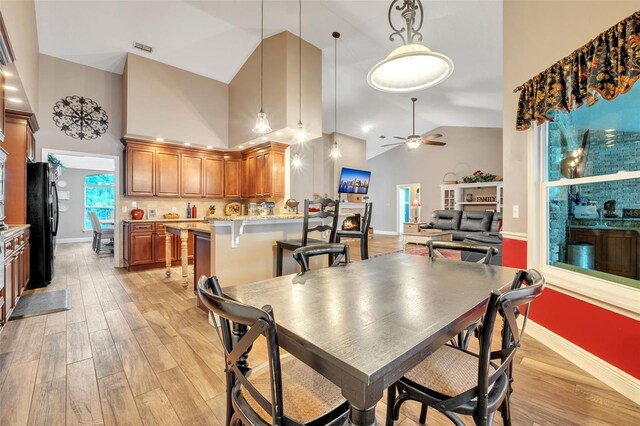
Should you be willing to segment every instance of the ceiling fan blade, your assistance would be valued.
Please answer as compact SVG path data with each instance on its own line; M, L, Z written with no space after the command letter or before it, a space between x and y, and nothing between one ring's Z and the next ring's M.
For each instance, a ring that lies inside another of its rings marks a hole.
M444 146L447 144L444 142L428 140L423 139L422 142L422 144L426 145L439 146Z
M443 136L444 135L440 134L435 133L433 134L427 134L422 137L425 139L437 139Z
M381 147L384 147L393 146L405 144L405 142L401 142L397 143L393 143L381 145Z
M393 138L401 140L406 140L406 138L397 136L393 136Z

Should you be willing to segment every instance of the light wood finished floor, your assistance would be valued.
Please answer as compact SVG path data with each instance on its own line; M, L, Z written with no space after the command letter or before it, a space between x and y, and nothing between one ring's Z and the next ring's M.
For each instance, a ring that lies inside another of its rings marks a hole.
M112 268L110 258L95 255L88 244L58 245L55 281L43 291L71 289L73 306L71 311L9 322L0 334L0 425L122 424L212 424L223 424L224 414L223 358L216 336L208 324L206 315L195 307L195 297L191 290L182 288L179 280L166 280L163 270L133 273ZM640 424L640 408L588 374L529 337L515 360L515 388L512 404L515 425L623 425ZM376 236L370 247L371 255L398 250L401 246L398 237ZM417 404L407 403L397 424L408 426L416 424L419 412ZM266 359L264 349L257 344L250 359L254 365ZM431 409L427 424L442 425L451 424ZM381 423L384 418L385 404L378 405ZM354 261L359 255L355 245L352 250Z

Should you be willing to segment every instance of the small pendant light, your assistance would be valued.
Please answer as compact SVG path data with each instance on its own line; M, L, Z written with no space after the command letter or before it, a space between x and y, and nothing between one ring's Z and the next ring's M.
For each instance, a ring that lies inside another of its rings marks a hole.
M336 133L337 133L337 73L337 41L340 36L340 32L333 32L332 35L334 38L334 84L335 82L334 91L334 139L332 147L329 155L333 160L340 158L341 154L340 149L338 145Z
M301 32L302 24L302 14L301 10L302 0L299 0L299 65L299 120L297 125L297 129L291 141L298 143L306 141L307 135L304 128L301 118L301 80L302 76L301 67L301 60L302 50L301 46L302 42L302 36Z
M264 63L264 0L261 0L261 33L260 56L261 65L260 74L260 111L257 115L257 117L253 132L261 135L273 132L272 131L266 114L263 110L263 85Z

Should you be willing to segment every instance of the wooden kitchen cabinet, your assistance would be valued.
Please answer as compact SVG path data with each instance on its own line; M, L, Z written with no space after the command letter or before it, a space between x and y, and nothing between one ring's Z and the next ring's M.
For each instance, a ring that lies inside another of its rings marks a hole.
M169 150L157 150L155 154L155 195L162 197L180 197L180 154Z
M200 198L204 196L203 180L204 169L204 159L202 155L194 154L185 154L183 153L181 157L182 159L181 192L180 196L188 198Z
M217 157L204 157L204 198L224 198L224 184L225 180L224 169L224 159Z
M242 198L242 158L224 158L224 198Z
M285 145L271 142L243 151L243 178L245 181L243 185L243 196L247 198L280 198L284 196L284 155Z
M4 324L15 307L21 295L29 282L30 276L29 267L30 269L30 246L29 241L30 233L28 224L21 227L5 231L5 239L4 248L5 252L4 267L4 285L0 285L0 324Z
M155 196L155 182L156 178L155 165L156 152L154 148L142 146L128 146L126 150L125 161L125 178L126 182L125 187L127 196Z
M638 247L640 242L639 233L635 230L596 229L570 228L570 237L572 241L584 242L593 244L595 250L594 269L603 272L634 279L640 279L640 251Z

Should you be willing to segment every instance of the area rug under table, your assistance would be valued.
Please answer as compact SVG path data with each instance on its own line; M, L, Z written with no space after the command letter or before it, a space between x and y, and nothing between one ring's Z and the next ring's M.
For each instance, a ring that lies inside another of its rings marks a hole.
M22 296L19 300L8 321L37 316L71 309L70 294L68 289L55 291L45 292Z

